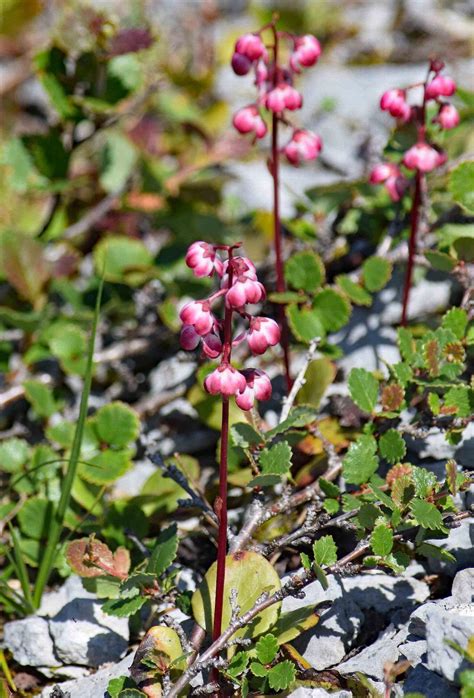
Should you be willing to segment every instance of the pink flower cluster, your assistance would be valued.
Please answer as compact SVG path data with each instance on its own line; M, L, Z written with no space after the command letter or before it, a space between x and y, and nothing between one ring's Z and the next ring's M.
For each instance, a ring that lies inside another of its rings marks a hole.
M186 256L186 263L197 277L211 276L215 273L220 279L220 289L204 300L191 301L181 309L180 318L183 323L180 339L181 346L186 350L192 351L202 344L203 353L210 359L221 357L220 365L206 377L204 387L212 395L220 394L226 397L234 395L238 406L244 410L250 410L256 400L269 400L272 391L270 381L265 372L257 369L237 370L230 363L232 347L246 340L253 355L262 355L270 346L274 346L280 341L280 328L276 322L266 317L254 317L246 311L247 306L265 300L265 289L258 280L255 267L249 258L229 255L229 260L223 261L218 256L218 249L232 249L199 241L191 244ZM231 337L233 312L248 323L248 329L235 337ZM225 316L222 321L214 314L213 307L220 299L224 300Z
M410 105L407 100L408 91L421 85L416 84L404 89L390 89L383 94L380 101L380 108L389 113L401 123L414 122L417 128L417 142L405 152L400 164L409 170L413 170L423 173L430 172L446 162L446 155L439 147L428 142L426 133L427 109L431 102L435 102L438 106L438 112L431 121L442 129L451 129L458 125L460 120L459 114L454 106L445 100L453 95L456 90L456 85L453 79L441 74L445 63L435 60L430 63L430 68L427 80L422 84L423 90L423 99L421 105ZM398 201L408 186L408 180L398 165L392 162L386 162L375 165L370 176L370 182L374 184L383 183L393 201Z
M275 31L275 42L287 37L293 43L288 65L282 68L275 59L276 50L275 45L271 53L273 58L269 59L269 53L261 37L261 32L246 34L240 37L236 43L231 65L235 73L240 76L248 74L253 68L258 95L256 102L246 106L237 111L233 118L233 125L242 134L252 134L255 139L264 138L268 130L264 117L265 111L273 114L286 125L290 125L284 112L297 110L302 107L303 97L293 85L294 76L304 68L312 67L317 61L321 53L321 47L317 39L311 35L295 36ZM321 150L322 142L318 135L308 130L293 128L291 138L282 150L290 163L296 166L305 161L315 160Z

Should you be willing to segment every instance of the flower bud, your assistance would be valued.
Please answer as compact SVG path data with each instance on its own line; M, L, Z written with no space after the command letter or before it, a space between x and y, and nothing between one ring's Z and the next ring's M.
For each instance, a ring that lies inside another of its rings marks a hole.
M248 74L252 66L252 61L246 56L239 53L234 53L232 57L231 64L233 70L236 75L241 76Z
M187 252L185 259L187 266L191 268L197 277L211 276L215 270L221 277L223 268L222 261L217 257L216 252L213 246L203 241L197 241L190 246Z
M322 142L319 136L313 132L301 129L294 132L292 137L288 144L284 147L284 152L289 162L297 166L304 161L308 161L316 159L322 147Z
M229 306L237 309L243 307L246 303L254 304L265 298L265 289L261 283L253 279L248 278L245 276L241 275L234 280L232 286L226 293L226 302Z
M181 331L180 338L180 344L183 349L187 351L192 351L197 348L201 340L200 336L192 325L184 325Z
M268 92L266 97L265 104L269 110L275 113L281 112L285 109L294 110L301 108L302 104L302 95L293 87L285 83L281 83Z
M418 142L407 151L403 159L403 164L410 169L416 169L422 172L430 172L444 162L445 156L437 150L428 144L423 142Z
M437 116L432 120L439 124L442 128L447 129L451 129L457 126L460 122L460 118L459 114L457 110L453 105L449 104L443 104L440 109Z
M303 35L305 36L298 37L295 42L295 49L290 58L290 64L292 69L299 73L299 67L309 67L315 64L321 54L321 47L319 41L312 35Z
M214 333L210 333L202 337L203 343L202 348L203 352L208 358L215 359L221 354L223 349L223 345L221 340L219 336Z
M257 138L261 139L267 134L267 127L259 112L257 107L254 105L249 105L237 111L233 118L233 125L241 134L254 133Z
M235 47L235 52L244 56L245 56L252 61L254 61L266 55L266 49L264 43L258 34L248 33L241 36L237 41Z
M250 369L242 372L245 377L246 383L244 387L236 396L236 402L239 407L245 411L249 410L253 407L255 399L262 400L267 400L271 397L272 389L270 380L264 371L256 369Z
M456 84L454 80L448 76L436 75L431 82L427 85L425 94L427 99L436 99L441 96L449 97L453 95L456 90Z
M193 326L197 334L201 336L208 334L212 329L215 323L215 319L211 311L209 302L205 301L191 301L183 307L180 313L180 318L183 324Z
M264 353L269 346L275 346L280 340L281 331L277 323L272 319L264 317L255 317L250 320L250 327L247 336L247 340L250 348L253 354L260 355Z
M392 89L385 92L382 96L380 102L380 108L385 111L388 111L393 117L401 119L406 119L408 115L409 105L406 103L404 90L399 89Z
M384 162L375 165L371 172L369 180L370 184L379 184L384 182L390 177L397 176L399 173L399 169L394 163Z
M246 382L244 375L228 364L222 364L206 377L204 384L206 391L213 395L220 394L224 396L234 395L245 390Z

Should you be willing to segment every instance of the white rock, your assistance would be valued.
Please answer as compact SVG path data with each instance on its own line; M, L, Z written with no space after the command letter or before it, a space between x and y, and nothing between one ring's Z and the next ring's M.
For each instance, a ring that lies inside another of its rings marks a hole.
M474 604L468 604L443 610L438 607L431 610L428 618L426 634L427 648L427 667L443 676L449 681L458 681L460 671L470 668L469 663L460 652L449 645L448 640L455 643L465 650L470 639L473 634L474 622Z
M76 598L87 598L92 599L96 598L94 594L86 590L83 585L81 578L77 575L71 575L61 587L54 591L44 593L40 607L37 612L39 616L52 617L58 613L68 602Z
M181 352L177 355L171 357L160 362L158 366L150 372L149 378L151 386L151 392L163 392L177 386L182 384L195 373L197 366L196 362L183 352Z
M374 609L382 613L392 612L398 609L412 606L423 602L429 597L430 591L428 586L425 582L412 578L399 578L376 572L370 572L363 575L345 578L342 581L345 592L350 595L351 599L363 609Z
M22 666L33 666L37 667L46 666L54 666L60 663L54 652L53 641L49 632L48 621L37 616L32 616L27 618L6 623L4 627L4 641L5 645L11 652L15 660Z
M467 604L474 601L474 568L468 568L457 573L453 581L451 593L453 598L457 604Z
M109 681L113 678L119 677L123 675L127 676L134 657L134 653L130 653L118 663L106 668L101 669L94 674L78 680L68 681L60 684L61 690L71 698L104 698ZM49 686L42 691L41 698L52 698L54 690L54 686Z
M104 663L118 660L128 647L129 631L128 618L118 618L104 613L101 609L101 604L90 599L79 599L73 600L66 604L56 616L50 620L49 627L54 643L56 654L64 664L76 664L97 667Z
M396 662L400 653L397 644L394 640L396 633L395 629L391 628L386 631L372 644L364 649L356 655L341 664L338 665L337 671L344 675L360 672L366 676L381 680L384 678L384 665L388 662Z
M333 692L329 692L322 688L312 688L300 687L287 696L289 698L352 698L353 695L352 692L344 690Z
M458 527L451 529L447 538L439 539L434 539L427 541L432 544L451 553L455 558L455 562L439 560L432 558L428 558L428 567L431 572L437 573L441 572L453 576L459 571L463 569L474 565L474 521L467 519L463 519Z

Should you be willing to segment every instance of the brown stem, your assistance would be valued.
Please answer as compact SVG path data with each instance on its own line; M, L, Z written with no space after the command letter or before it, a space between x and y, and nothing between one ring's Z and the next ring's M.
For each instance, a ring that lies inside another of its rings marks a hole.
M276 288L279 293L284 292L286 287L285 283L282 256L281 243L281 228L279 198L279 162L278 131L279 117L273 112L272 121L271 162L270 170L273 181L273 211L274 233L274 242L276 273ZM290 371L289 346L289 337L288 326L284 310L284 304L279 304L279 317L281 328L281 338L280 342L283 349L284 363L287 389L288 393L291 390L292 382ZM275 88L278 83L279 70L278 61L278 33L273 22L272 26L274 38L274 46L273 44L274 58L273 85Z

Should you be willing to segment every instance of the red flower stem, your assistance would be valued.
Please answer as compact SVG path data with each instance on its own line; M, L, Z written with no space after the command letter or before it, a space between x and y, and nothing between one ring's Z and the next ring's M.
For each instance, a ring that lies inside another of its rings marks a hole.
M219 493L216 499L214 507L219 522L218 537L216 588L214 608L213 641L217 640L221 634L224 598L225 570L227 547L227 488L228 466L227 462L228 450L229 418L229 397L223 396L222 401L221 441L219 478ZM232 348L232 308L226 305L224 319L224 342L222 363L229 364ZM232 285L233 276L232 259L233 248L229 247L228 252L228 259L229 289ZM212 675L213 681L218 681L218 670L213 670Z
M281 228L279 198L279 163L278 130L279 118L277 114L273 112L272 119L271 167L271 174L273 181L273 211L274 233L274 244L276 268L276 286L277 292L281 293L285 291L286 287L285 283L281 247ZM281 338L280 342L283 349L286 383L288 394L293 386L290 371L289 346L289 335L287 322L283 304L279 304L279 317L281 328ZM279 38L274 22L272 25L274 40L273 48L274 54L274 63L273 86L276 87L278 83L279 73L278 58Z
M401 327L405 327L407 323L407 319L408 307L413 275L414 261L417 245L417 234L419 219L419 214L421 199L422 180L423 176L421 172L417 171L415 179L415 188L411 212L410 236L409 241L408 259L404 285L402 307Z

